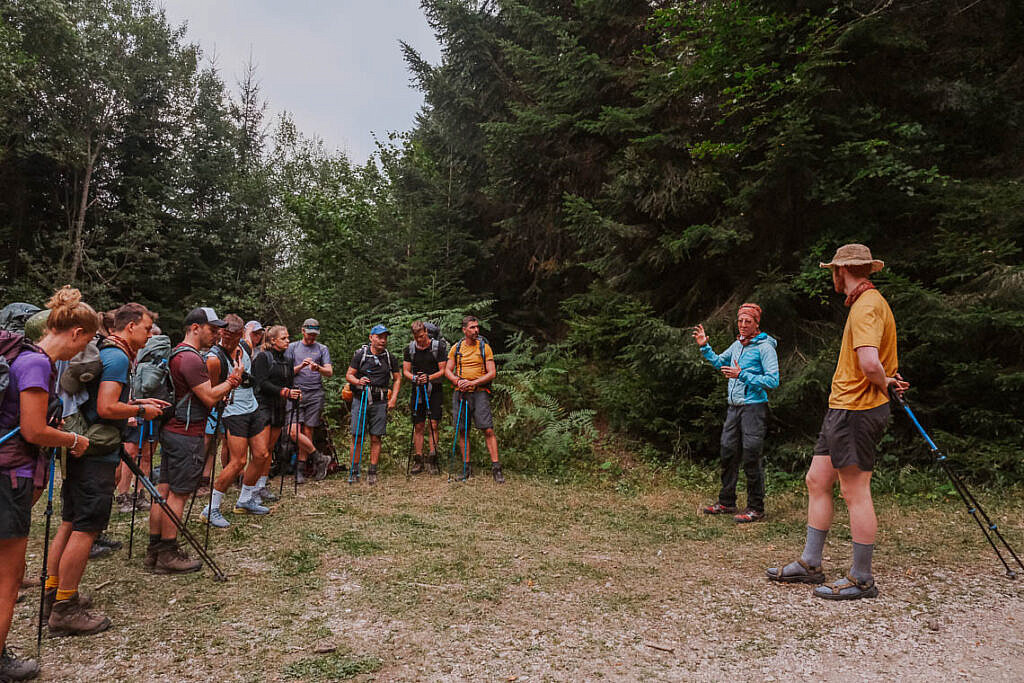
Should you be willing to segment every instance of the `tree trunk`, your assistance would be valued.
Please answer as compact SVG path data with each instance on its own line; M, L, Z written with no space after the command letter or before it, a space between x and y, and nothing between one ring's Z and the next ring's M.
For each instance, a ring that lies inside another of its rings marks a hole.
M86 214L89 206L89 193L91 185L91 177L103 145L103 140L97 140L94 148L90 139L87 145L87 160L80 195L77 213L74 218L71 237L71 261L68 271L67 283L72 285L78 275L84 259L84 226Z

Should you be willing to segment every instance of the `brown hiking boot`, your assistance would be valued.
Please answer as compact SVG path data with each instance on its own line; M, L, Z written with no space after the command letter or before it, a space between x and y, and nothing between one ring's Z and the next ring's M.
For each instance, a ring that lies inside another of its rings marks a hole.
M439 473L439 464L438 457L436 452L431 452L427 460L427 468L428 474L435 475Z
M110 627L111 623L109 618L89 611L82 605L77 593L70 598L54 602L48 621L49 631L52 636L79 635L89 635L101 632Z
M130 514L135 507L130 493L121 493L116 496L115 503L118 507L118 512L122 514Z
M176 541L165 541L158 551L154 568L154 572L158 574L179 574L195 572L201 569L202 563L199 559L193 560L179 550Z
M377 471L377 466L371 464L368 470L367 484L372 486L376 484L378 480Z
M56 600L57 588L46 589L44 594L43 609L43 619L47 620L52 612L52 608ZM78 602L81 607L87 609L91 607L93 603L90 596L78 592L77 596Z
M415 455L413 461L410 471L410 475L418 475L424 471L424 463L422 455Z
M500 484L505 484L505 479L502 472L502 467L500 463L492 463L492 472L495 483Z
M159 542L155 543L150 543L147 547L146 554L144 560L144 568L147 570L153 570L157 561L157 557L163 546L163 542Z

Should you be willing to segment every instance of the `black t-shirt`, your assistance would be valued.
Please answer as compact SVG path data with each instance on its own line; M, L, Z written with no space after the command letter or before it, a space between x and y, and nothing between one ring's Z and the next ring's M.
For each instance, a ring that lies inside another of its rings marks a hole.
M371 382L370 386L390 388L393 382L393 374L402 372L400 362L393 353L387 350L378 355L374 355L368 346L356 350L350 363L350 367L356 370L356 377L360 378L365 376L370 378ZM351 387L355 393L361 392L361 388L357 386Z
M434 357L432 351L433 339L426 349L420 349L412 342L415 353L410 357L410 346L406 346L404 352L404 362L410 362L413 375L420 373L433 374L439 370L439 362ZM438 347L437 358L444 362L447 359L448 351L447 343L443 340L438 340ZM444 381L444 377L442 376L432 383L436 385L443 385Z

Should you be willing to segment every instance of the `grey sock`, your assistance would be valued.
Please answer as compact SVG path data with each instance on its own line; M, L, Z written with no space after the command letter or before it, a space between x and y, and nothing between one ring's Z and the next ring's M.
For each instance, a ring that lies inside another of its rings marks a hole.
M828 532L828 530L820 530L808 525L805 547L800 558L810 566L821 566L822 560L823 549Z
M852 577L860 581L867 581L872 579L872 559L874 544L861 544L853 542L853 564L850 573Z

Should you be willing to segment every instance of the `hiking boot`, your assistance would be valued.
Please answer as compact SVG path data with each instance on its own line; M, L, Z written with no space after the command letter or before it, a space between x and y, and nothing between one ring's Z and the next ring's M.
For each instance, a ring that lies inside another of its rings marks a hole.
M118 506L118 512L122 514L130 514L134 508L134 505L130 494L126 493L117 494L115 501Z
M360 478L360 470L358 465L350 470L348 480L348 484L353 484L358 482Z
M500 484L505 483L505 479L502 472L502 467L500 463L492 463L492 473L495 483Z
M147 570L153 570L156 564L158 554L163 548L164 543L161 540L160 542L148 544L144 561L144 568Z
M12 651L5 647L0 655L0 681L18 681L29 680L37 677L40 671L40 667L36 661L31 659L20 659L14 655Z
M306 478L304 473L305 465L305 461L297 463L297 468L295 474L295 482L300 485L306 484Z
M722 503L718 502L703 508L703 513L707 515L734 514L738 511L736 506L723 505Z
M124 546L122 542L112 539L105 534L101 533L97 537L93 543L96 545L108 547L115 551L120 549Z
M148 511L151 507L151 502L144 492L140 491L137 495L134 496L134 506L137 511Z
M224 517L220 509L214 509L211 515L209 505L200 513L200 518L203 523L206 523L209 519L209 524L217 528L227 528L230 526L230 522Z
M765 518L765 514L763 511L759 511L752 508L747 508L744 513L735 515L733 520L737 523L750 523L760 521Z
M178 547L176 541L163 541L157 555L154 570L156 574L181 574L199 571L203 565L199 559L194 560L185 555Z
M439 473L439 464L438 457L436 452L431 452L427 460L427 470L428 474L435 475Z
M101 632L110 627L111 623L108 617L88 611L82 604L77 593L67 600L58 600L53 603L52 610L47 622L50 634L54 636L79 635L89 635Z
M456 481L465 481L469 479L472 475L472 467L470 463L464 463L463 469L459 473L456 478Z
M260 499L260 503L275 502L279 501L279 496L268 487L264 486L256 492Z
M314 480L321 481L326 478L328 466L331 462L331 458L323 453L315 452L314 454L315 469L314 476Z
M367 481L368 485L375 485L377 482L377 469L376 465L371 464L368 470L368 474Z
M101 545L94 542L89 553L89 559L95 559L107 556L113 553L114 549L108 546Z
M46 589L44 594L43 607L43 619L45 620L49 618L54 604L56 600L57 588ZM78 601L80 606L84 608L88 608L92 606L92 601L90 597L84 594L78 593Z
M270 511L269 508L263 506L251 498L246 501L237 501L232 511L236 514L267 515Z
M413 463L410 469L410 475L417 475L424 472L424 461L422 455L415 455L413 461Z

